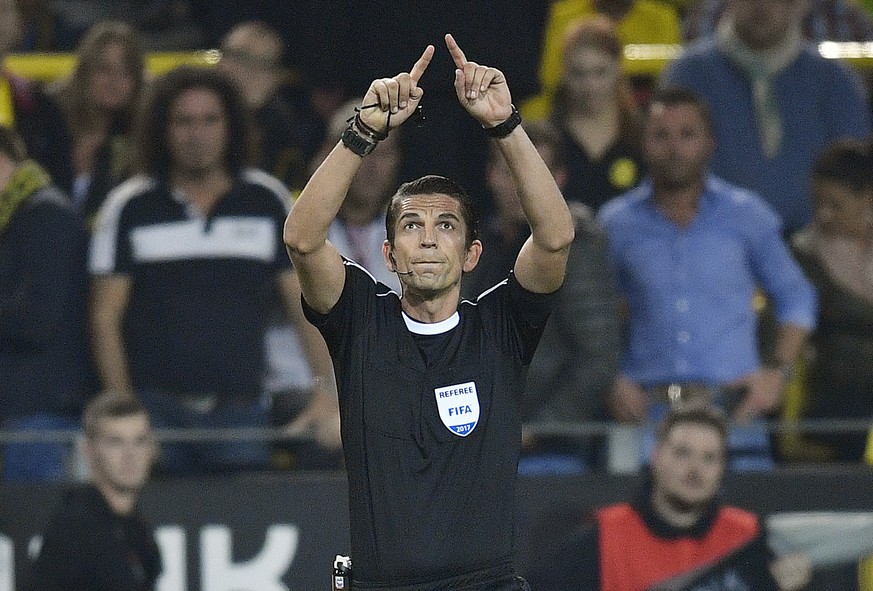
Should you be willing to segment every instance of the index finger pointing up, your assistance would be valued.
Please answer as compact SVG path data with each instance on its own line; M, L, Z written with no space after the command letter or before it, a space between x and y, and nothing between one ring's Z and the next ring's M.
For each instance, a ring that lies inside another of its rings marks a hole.
M445 40L446 44L457 68L463 69L467 61L465 55L451 34L445 34Z
M430 63L435 50L433 45L428 45L419 59L415 63L410 72L410 76L416 84L417 84Z

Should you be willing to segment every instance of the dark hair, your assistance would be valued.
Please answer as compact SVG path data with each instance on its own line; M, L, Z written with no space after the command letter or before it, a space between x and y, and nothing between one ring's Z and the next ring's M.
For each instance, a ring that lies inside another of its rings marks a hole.
M675 408L670 411L658 426L657 435L657 441L661 443L667 439L675 427L684 424L694 424L712 428L719 433L721 440L726 443L728 431L727 419L722 411L709 405L693 404L683 407Z
M710 135L714 135L714 126L710 107L706 101L697 93L687 88L679 86L666 86L656 88L651 94L646 115L647 119L651 115L652 109L655 105L662 105L666 107L673 107L685 105L693 107L698 113L702 119L706 128Z
M873 188L873 143L853 138L843 138L834 142L820 153L814 163L812 171L812 178L825 179L838 183L851 189L855 192L860 192Z
M400 206L403 199L415 195L437 194L449 196L459 202L461 215L466 227L465 247L469 248L478 237L478 215L469 197L463 188L455 182L445 177L437 175L426 175L415 180L403 183L392 197L389 204L386 216L386 238L393 247L395 234L395 226L398 218Z
M210 68L184 65L175 68L159 77L152 86L149 99L138 122L138 169L145 174L163 179L169 176L173 164L167 141L167 134L171 107L180 96L190 90L204 89L215 94L223 105L228 129L227 148L225 162L228 173L234 176L253 161L254 136L249 113L234 83L220 71Z
M24 143L16 131L12 128L4 125L0 125L0 153L4 154L16 164L23 162L27 157L27 151Z
M267 65L271 68L281 68L284 52L284 42L282 36L276 28L263 21L253 20L240 23L227 32L220 42L220 49L222 53L244 61L253 59L244 51L230 46L234 35L242 33L265 39L272 44L276 54L269 58L268 63L256 59L257 65Z
M132 396L119 394L112 392L105 392L96 396L88 402L83 412L82 419L83 429L86 437L93 439L99 435L98 425L101 420L123 418L138 415L148 415L146 409L138 399Z

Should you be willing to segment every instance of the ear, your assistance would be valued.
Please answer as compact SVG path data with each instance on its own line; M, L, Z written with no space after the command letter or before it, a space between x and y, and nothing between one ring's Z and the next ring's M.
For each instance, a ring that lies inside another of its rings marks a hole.
M85 437L82 443L82 451L84 456L90 473L93 474L97 460L96 459L96 452L93 444L89 438Z
M465 273L471 272L477 265L481 256L483 248L482 243L478 240L474 240L470 247L466 251L464 264L462 268Z
M386 266L391 273L395 272L395 266L393 262L393 249L390 243L386 239L383 243L382 248L383 259L384 259Z

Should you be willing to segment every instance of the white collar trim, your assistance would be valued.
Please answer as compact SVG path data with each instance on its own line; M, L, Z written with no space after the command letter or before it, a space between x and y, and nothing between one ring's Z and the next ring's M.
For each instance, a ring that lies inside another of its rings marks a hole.
M402 312L402 317L409 331L416 334L423 335L435 335L445 333L456 327L459 323L459 314L456 310L454 314L445 320L434 323L422 323L415 320L410 317L404 312Z

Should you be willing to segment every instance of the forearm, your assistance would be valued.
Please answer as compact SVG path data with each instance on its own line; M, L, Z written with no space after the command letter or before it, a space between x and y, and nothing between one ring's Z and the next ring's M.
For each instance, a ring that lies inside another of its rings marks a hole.
M121 276L99 276L94 279L91 287L90 310L90 325L92 336L92 345L95 363L103 388L123 392L131 392L133 388L129 373L126 351L123 335L123 322L125 317L131 289L131 279Z
M809 330L796 324L786 323L779 326L776 342L774 347L772 363L782 365L793 364L799 356L809 336Z
M130 379L126 354L120 323L108 317L95 314L91 322L94 360L103 389L118 392L133 392L133 386Z
M574 224L566 203L551 173L523 128L519 126L505 138L494 140L505 159L511 171L519 198L532 232L532 238L539 247L549 252L554 252L567 248L572 241L574 234Z
M309 180L294 205L286 220L284 230L284 241L290 252L303 255L316 251L326 242L330 225L339 211L350 185L362 162L362 157L355 154L339 142L328 155Z

